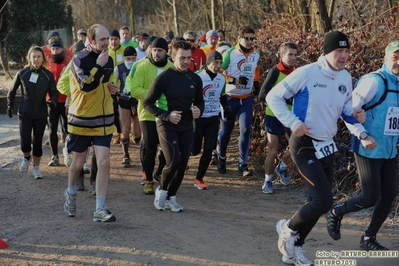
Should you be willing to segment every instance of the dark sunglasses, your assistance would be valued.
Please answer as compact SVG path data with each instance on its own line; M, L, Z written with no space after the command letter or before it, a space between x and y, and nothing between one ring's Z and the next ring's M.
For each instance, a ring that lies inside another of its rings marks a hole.
M184 39L187 41L192 43L195 42L195 39Z
M255 40L255 37L242 37L247 41L251 41Z

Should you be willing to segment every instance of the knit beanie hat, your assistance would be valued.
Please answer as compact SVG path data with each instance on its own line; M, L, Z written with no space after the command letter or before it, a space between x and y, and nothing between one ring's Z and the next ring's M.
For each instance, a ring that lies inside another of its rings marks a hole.
M59 37L60 36L58 32L56 31L51 31L48 33L47 40L48 41L53 37L58 36Z
M212 30L211 30L207 32L206 35L206 40L208 40L208 39L213 37L214 38L218 38L218 33L216 31Z
M127 56L137 56L137 53L135 48L131 46L127 46L124 51L124 54L122 54L126 57Z
M84 29L79 29L77 33L78 35L82 35L87 36L87 31Z
M118 31L115 29L110 32L110 37L116 37L120 39L120 35Z
M85 46L83 42L82 41L78 41L80 42L77 42L73 48L73 52L75 55L78 51L79 52L85 48Z
M348 38L344 33L337 31L332 31L327 34L325 38L323 47L324 53L325 55L331 52L336 49L343 48L350 48L350 44Z
M161 48L165 50L166 51L168 51L168 45L167 41L163 38L156 38L152 43L152 47L155 48Z
M207 57L207 65L208 65L215 61L216 60L223 60L222 54L215 50L215 51L210 52Z

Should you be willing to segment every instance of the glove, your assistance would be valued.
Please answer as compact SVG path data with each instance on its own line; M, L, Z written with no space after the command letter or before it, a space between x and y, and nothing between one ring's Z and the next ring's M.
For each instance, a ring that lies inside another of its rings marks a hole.
M244 76L239 76L239 84L246 85L247 85L248 81L248 78Z
M231 107L229 106L225 106L223 109L223 115L225 119L230 120L233 118L233 113L232 115Z
M260 85L259 81L255 81L253 85L253 94L256 98L259 94L260 90Z
M12 107L8 107L6 111L7 115L11 118L12 118L13 110L13 108Z
M47 103L48 107L52 110L56 108L56 103L53 101L51 101Z

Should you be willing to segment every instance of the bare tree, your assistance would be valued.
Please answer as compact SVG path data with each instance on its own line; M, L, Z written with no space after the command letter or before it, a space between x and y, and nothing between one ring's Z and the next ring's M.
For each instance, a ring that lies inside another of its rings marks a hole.
M126 2L129 13L130 30L133 34L135 31L135 21L134 10L135 12L133 0L127 0L127 2Z
M178 35L179 35L179 30L180 32L179 28L178 13L178 9L176 5L176 0L167 0L170 5L172 6L173 12L174 24L175 30L175 34Z

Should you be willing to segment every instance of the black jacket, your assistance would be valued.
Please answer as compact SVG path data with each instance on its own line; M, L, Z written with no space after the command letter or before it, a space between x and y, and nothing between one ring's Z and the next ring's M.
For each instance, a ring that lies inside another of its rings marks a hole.
M36 69L30 67L26 67L18 72L14 78L12 85L9 90L7 98L7 103L8 107L14 108L15 95L19 87L21 87L22 98L20 104L18 112L19 115L27 117L31 119L40 119L45 118L48 116L46 100L46 93L49 92L50 97L50 101L56 103L58 98L58 94L55 81L53 75L50 71L43 67ZM36 75L38 80L33 79Z

